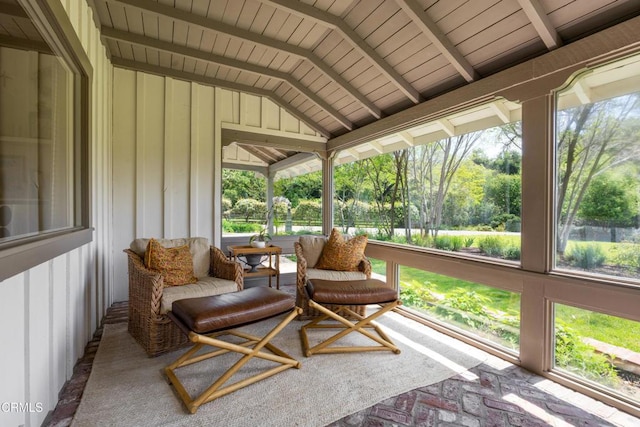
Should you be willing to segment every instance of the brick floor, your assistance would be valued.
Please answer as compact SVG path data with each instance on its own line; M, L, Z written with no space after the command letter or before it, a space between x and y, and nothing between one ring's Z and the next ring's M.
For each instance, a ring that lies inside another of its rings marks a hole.
M493 427L582 426L586 427L599 426L640 427L640 420L609 406L531 373L496 357L489 356L486 362L452 378L387 399L375 405L332 423L330 427L440 426ZM45 426L64 427L70 424L81 398L102 334L102 325L86 347L84 356L76 364L72 378L63 386L58 404ZM127 321L128 307L126 302L113 304L102 323L121 323Z

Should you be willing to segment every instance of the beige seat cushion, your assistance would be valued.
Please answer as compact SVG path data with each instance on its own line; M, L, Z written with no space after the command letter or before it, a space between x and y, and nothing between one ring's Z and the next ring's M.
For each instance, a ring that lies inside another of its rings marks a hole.
M172 302L182 299L208 296L237 291L238 287L237 283L231 280L212 277L206 277L200 279L197 283L180 286L164 287L161 302L160 314L165 314L172 309Z
M358 271L340 271L330 270L316 269L312 268L307 270L307 279L319 279L337 281L362 280L366 279L365 273Z
M194 275L199 279L208 276L210 260L210 246L207 238L199 237L192 238L162 239L156 239L164 248L172 248L187 245L192 255L194 267ZM145 251L150 238L139 238L131 242L130 249L144 259Z
M299 240L305 260L307 261L307 267L312 269L316 265L322 253L324 247L327 241L327 237L323 236L301 236Z

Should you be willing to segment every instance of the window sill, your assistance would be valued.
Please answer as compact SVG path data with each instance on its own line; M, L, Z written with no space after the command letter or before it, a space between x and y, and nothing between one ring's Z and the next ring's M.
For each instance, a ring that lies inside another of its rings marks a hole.
M49 237L40 239L19 245L9 247L4 249L0 249L0 282L15 275L28 270L38 265L48 261L82 246L92 241L93 228L79 228Z

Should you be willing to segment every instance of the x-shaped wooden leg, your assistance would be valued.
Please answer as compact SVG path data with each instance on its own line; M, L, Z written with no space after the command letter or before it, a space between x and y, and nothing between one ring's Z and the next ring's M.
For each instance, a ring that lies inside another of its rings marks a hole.
M189 339L196 344L177 360L165 368L165 373L190 412L195 413L200 405L206 403L292 367L300 368L302 364L286 353L270 343L271 339L277 335L286 325L303 310L297 308L290 313L264 337L258 337L236 330L229 330L206 335L190 332ZM198 396L192 399L175 373L176 369L230 352L235 352L243 355L240 359ZM235 373L253 357L259 358L279 363L279 365L224 387L223 386ZM223 335L233 335L247 340L238 344L224 341L217 338ZM197 356L193 356L205 345L220 349ZM267 349L272 353L261 352L263 347Z
M373 321L380 316L402 304L399 300L387 303L380 304L381 309L366 317L359 315L345 306L340 306L335 312L322 305L310 299L309 306L316 309L324 314L301 327L300 332L304 352L307 357L317 353L338 353L372 351L383 351L388 350L398 354L400 350ZM332 343L353 332L358 332L381 345L375 346L337 346L329 347ZM342 331L312 347L309 344L307 329L343 329ZM359 320L355 323L340 315L341 313L350 315ZM340 324L332 323L320 323L329 319L336 320ZM364 328L373 328L378 335L368 331Z

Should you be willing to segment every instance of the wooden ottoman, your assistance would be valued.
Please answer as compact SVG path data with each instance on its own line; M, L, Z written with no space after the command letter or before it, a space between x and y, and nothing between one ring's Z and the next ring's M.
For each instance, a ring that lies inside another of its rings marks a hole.
M195 345L173 363L165 368L165 372L189 411L194 414L200 405L232 392L292 367L300 368L301 364L283 351L268 342L302 311L295 304L295 298L273 288L257 287L234 292L206 297L186 299L175 301L168 315ZM179 368L224 354L230 352L235 352L243 355L239 360L211 384L211 386L195 398L191 397L174 372ZM254 357L260 358L276 362L276 366L226 386L223 385L245 364ZM265 320L289 312L265 337L258 337L233 329L242 326ZM224 335L232 335L247 340L241 343L231 343L218 338ZM195 354L204 346L212 346L215 350L202 354ZM264 346L270 353L261 350Z
M385 282L375 279L369 279L349 281L337 281L313 279L308 281L305 289L309 298L309 306L321 312L321 316L301 327L300 332L304 352L307 357L317 353L335 353L390 350L397 354L401 352L373 320L401 304L396 290L388 286ZM329 346L351 332L358 332L379 344L374 346ZM335 329L344 329L327 339L311 347L309 341L307 329ZM363 306L376 303L382 308L366 317L352 310L349 306ZM365 328L372 328L378 335L371 333ZM333 310L329 309L325 305L333 306ZM326 320L334 320L327 324ZM347 317L355 320L351 322Z

